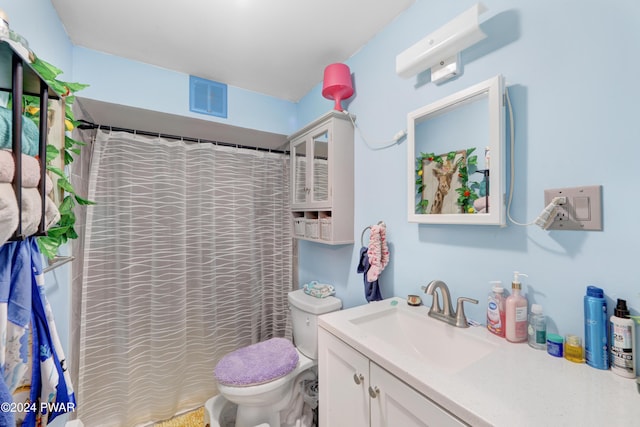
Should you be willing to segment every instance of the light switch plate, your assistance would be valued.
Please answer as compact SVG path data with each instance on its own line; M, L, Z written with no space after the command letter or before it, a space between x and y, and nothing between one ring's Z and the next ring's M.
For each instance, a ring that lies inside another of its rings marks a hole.
M544 196L545 206L551 203L554 197L566 197L566 202L556 208L556 214L553 221L546 230L583 230L602 231L602 186L597 185L595 186L586 186L566 188L550 189L544 190Z

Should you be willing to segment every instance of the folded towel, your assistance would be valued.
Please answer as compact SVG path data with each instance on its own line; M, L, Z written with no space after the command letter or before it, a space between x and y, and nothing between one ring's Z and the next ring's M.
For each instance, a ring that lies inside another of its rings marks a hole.
M33 120L23 115L22 124L22 152L30 156L34 156L38 154L39 150L39 132L38 127ZM12 149L12 130L13 126L12 121L12 110L0 107L0 148Z
M473 201L474 210L475 209L477 213L486 213L487 211L488 205L488 201L486 197L481 197Z
M47 230L60 221L60 213L54 201L48 196L46 196L45 201L45 230Z
M26 236L30 236L34 234L38 231L38 227L40 223L42 212L42 202L40 194L37 188L22 188L22 233Z
M39 161L37 158L23 154L21 167L22 171L22 187L27 188L37 188L40 181L41 175L40 177L41 170Z
M12 183L15 171L15 165L12 152L9 150L4 149L0 151L0 183Z
M54 186L52 179L48 176L50 175L45 175L45 192L47 195L50 194L53 189L53 184Z
M11 237L18 225L18 206L12 184L8 183L0 183L0 246L6 242Z
M320 284L316 281L312 281L303 285L303 289L304 293L317 298L324 298L335 294L335 289L332 285L324 284Z

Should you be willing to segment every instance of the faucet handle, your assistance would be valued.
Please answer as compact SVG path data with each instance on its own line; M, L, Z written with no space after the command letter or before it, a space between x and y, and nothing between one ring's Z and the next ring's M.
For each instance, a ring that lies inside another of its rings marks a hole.
M463 304L465 301L478 305L479 301L475 299L464 297L460 297L457 299L456 316L456 326L463 328L469 327L465 313Z
M439 304L439 298L437 292L431 292L428 286L421 286L422 290L428 295L432 295L433 298L431 307L429 311L431 313L441 313L442 311Z

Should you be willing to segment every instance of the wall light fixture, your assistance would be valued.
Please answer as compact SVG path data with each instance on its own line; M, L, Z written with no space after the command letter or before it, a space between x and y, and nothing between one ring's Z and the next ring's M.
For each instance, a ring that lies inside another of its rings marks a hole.
M428 69L431 69L431 81L435 83L441 83L461 73L460 52L485 38L486 34L479 28L478 16L487 10L483 3L478 3L471 8L461 14L398 55L396 59L396 73L403 78L408 78Z

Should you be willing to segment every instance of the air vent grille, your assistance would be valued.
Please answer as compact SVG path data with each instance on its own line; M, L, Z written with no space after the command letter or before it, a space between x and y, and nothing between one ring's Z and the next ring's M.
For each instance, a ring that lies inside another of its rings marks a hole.
M227 118L227 85L222 83L208 80L193 76L190 76L190 111L202 114L212 115L218 117Z

